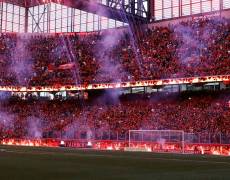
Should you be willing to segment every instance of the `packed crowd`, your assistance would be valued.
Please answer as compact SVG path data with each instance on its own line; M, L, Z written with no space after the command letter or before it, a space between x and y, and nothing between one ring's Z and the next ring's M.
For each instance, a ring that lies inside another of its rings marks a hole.
M14 85L35 86L58 85L70 85L90 83L98 83L153 79L214 75L221 75L230 74L230 23L229 19L209 18L203 18L164 27L155 27L147 29L137 35L129 33L125 30L110 30L86 35L70 34L52 34L48 35L36 34L0 34L0 85Z
M189 133L210 133L214 139L219 134L227 135L230 139L230 98L229 93L221 92L210 93L208 92L173 94L167 95L164 93L137 95L133 94L129 95L121 95L118 99L104 98L100 96L100 98L94 98L90 100L78 101L72 99L66 100L36 100L32 99L23 101L16 98L1 102L0 121L0 138L67 138L71 139L82 138L96 138L98 132L102 135L110 132L111 136L117 134L122 137L131 129L152 129L162 130L166 129L177 130L183 130Z

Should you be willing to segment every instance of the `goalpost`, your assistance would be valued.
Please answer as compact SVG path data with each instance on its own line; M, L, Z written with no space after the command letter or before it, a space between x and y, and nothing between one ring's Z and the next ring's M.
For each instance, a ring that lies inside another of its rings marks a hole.
M127 148L131 151L138 151L138 150L143 151L147 151L166 152L173 152L184 153L185 143L185 134L183 130L129 130L129 148Z

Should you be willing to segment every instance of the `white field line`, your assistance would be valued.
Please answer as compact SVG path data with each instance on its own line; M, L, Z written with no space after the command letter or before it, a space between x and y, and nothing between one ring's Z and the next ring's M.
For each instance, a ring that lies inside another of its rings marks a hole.
M230 167L230 162L220 161L215 161L197 160L186 159L168 158L164 158L150 157L146 157L130 156L118 155L100 154L91 154L93 153L87 154L79 154L78 152L74 153L66 152L63 153L59 152L38 152L40 151L32 152L28 152L13 150L0 149L0 152L5 153L3 152L8 153L24 154L41 155L57 155L59 154L67 156L83 157L81 156L90 157L97 157L114 158L122 158L127 159L131 158L133 159L137 159L142 160L140 159L149 160L155 160L170 161L187 162L205 163L210 164L222 164L229 165Z

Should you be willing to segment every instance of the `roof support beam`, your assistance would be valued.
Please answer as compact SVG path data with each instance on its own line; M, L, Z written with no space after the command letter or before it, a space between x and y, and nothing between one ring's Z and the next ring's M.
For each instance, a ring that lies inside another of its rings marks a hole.
M100 3L93 2L89 0L80 0L76 1L74 0L71 0L67 1L63 1L61 4L81 10L91 13L106 17L120 21L128 23L132 22L147 23L148 21L148 11L146 11L143 7L143 2L148 2L148 0L130 0L130 4L124 4L124 0L107 0L107 5L104 5ZM136 3L139 6L135 6Z

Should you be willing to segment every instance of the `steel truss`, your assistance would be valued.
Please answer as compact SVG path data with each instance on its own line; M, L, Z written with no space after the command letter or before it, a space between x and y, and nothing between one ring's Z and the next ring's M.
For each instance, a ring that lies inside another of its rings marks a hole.
M50 5L52 2L67 6L76 9L84 11L111 19L130 24L132 26L143 24L147 24L149 21L149 0L94 0L96 1L88 0L67 0L69 1L61 0L0 0L2 2L6 2L20 6L25 8L25 32L28 32L28 26L30 26L30 32L49 32L50 28ZM37 14L35 14L31 11L32 7L38 6L39 5L43 5L44 9ZM32 21L32 31L31 28L31 24L27 24ZM42 22L47 22L47 25L46 25ZM97 10L100 9L100 11Z
M27 16L30 15L32 18L32 23L34 26L32 28L32 32L44 32L44 28L41 28L41 23L40 23L42 19L47 18L49 18L49 16L45 17L45 14L49 15L50 3L48 4L44 4L44 8L42 12L38 14L38 18L35 18L35 16L33 12L32 12L30 8L26 8L26 11L28 11ZM47 22L49 22L49 19L47 19ZM28 20L28 16L26 19ZM27 25L28 27L28 23L26 23Z
M135 16L146 17L148 17L148 11L149 1L147 0L106 0L106 5L111 8L117 9L121 9L125 10L126 13L129 13Z

